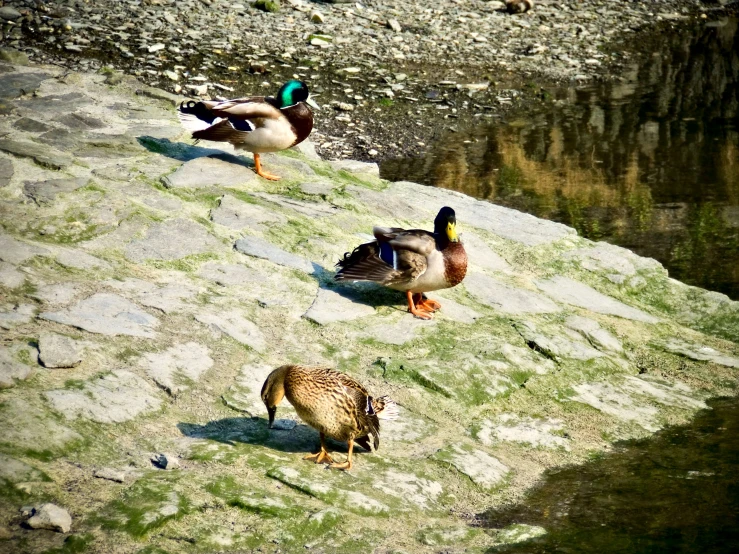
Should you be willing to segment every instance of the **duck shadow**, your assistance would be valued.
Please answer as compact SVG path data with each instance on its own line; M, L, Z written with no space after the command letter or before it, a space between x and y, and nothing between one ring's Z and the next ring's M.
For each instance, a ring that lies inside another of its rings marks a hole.
M203 157L217 158L223 161L231 163L252 169L254 167L254 163L252 159L246 157L228 153L218 149L209 148L193 145L178 141L174 142L164 138L158 138L146 135L135 137L140 144L150 152L160 154L176 160L184 162Z
M299 423L291 430L269 429L267 419L259 417L233 417L211 421L205 424L198 424L181 422L176 425L184 436L195 439L206 439L233 446L241 444L259 445L279 452L308 454L318 451L320 444L320 440L318 432L305 424ZM338 452L347 452L347 444L328 439L331 450Z

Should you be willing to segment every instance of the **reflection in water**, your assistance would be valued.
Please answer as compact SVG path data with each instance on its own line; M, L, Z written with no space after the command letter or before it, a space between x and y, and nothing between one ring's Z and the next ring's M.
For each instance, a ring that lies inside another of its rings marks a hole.
M634 64L620 83L557 92L558 100L550 111L505 125L482 126L465 133L450 133L423 159L386 161L381 167L382 177L393 180L410 180L452 189L571 225L587 238L610 241L661 261L676 279L739 297L739 22L733 18L655 35L654 55L640 64Z
M545 527L547 534L528 542L492 550L491 552L513 553L567 552L576 553L739 553L739 398L710 400L711 409L702 411L690 425L666 429L647 439L624 442L612 452L590 463L550 473L519 507L505 511L490 511L481 516L486 527L500 528L517 522Z

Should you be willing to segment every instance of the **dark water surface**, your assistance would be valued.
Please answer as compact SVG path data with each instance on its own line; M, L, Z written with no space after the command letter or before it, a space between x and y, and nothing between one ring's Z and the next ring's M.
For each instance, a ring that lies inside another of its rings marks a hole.
M482 515L486 527L500 528L515 523L542 526L548 533L525 543L490 551L505 553L542 553L546 552L579 553L739 553L739 398L724 398L707 402L712 409L701 411L691 424L662 430L650 438L619 443L613 451L590 463L549 473L541 484L516 508L500 511L491 511Z
M424 158L390 160L381 165L381 177L393 180L409 180L455 190L573 226L585 237L614 243L663 262L673 278L739 298L739 20L730 18L676 29L662 29L640 47L654 53L631 65L618 83L553 91L554 100L547 111L504 123L487 123L466 131L452 132L440 137Z

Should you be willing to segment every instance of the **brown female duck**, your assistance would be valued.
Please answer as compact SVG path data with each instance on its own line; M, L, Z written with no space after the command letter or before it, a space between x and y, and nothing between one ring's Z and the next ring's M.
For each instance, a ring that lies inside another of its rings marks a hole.
M318 463L329 463L332 468L347 470L352 469L352 455L355 442L368 450L376 450L379 446L379 419L396 419L398 413L396 404L387 396L372 398L363 386L345 374L323 366L283 365L272 372L267 378L262 388L261 397L268 411L270 428L274 421L277 406L284 397L292 404L301 418L320 433L321 448L319 452L305 457ZM348 443L348 459L342 463L335 463L329 454L325 440L325 436Z
M335 280L373 281L392 289L406 292L409 312L422 319L431 319L431 313L439 309L441 304L425 297L422 293L453 287L460 283L465 277L467 268L467 254L456 233L456 218L454 210L449 207L442 207L435 219L433 233L423 230L406 230L398 228L374 227L373 232L376 240L359 246L337 263L340 269L335 276Z

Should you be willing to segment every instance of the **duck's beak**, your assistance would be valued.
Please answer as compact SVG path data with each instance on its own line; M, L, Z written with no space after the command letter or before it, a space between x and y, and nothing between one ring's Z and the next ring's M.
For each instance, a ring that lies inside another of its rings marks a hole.
M456 223L449 222L447 226L447 235L450 242L458 242L459 240L456 230Z
M275 418L276 411L276 407L269 408L268 406L269 426L270 430L273 426Z
M309 97L306 101L306 103L314 109L316 110L320 110L321 109L319 105L309 96Z

